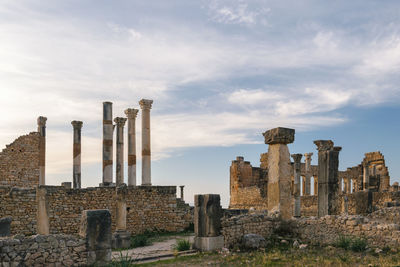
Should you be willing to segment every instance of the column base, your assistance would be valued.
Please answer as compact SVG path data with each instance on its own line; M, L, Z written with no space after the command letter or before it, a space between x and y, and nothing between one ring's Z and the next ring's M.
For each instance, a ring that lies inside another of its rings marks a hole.
M131 233L127 231L122 230L118 230L112 234L112 248L115 249L125 249L130 247L131 243Z
M222 236L218 236L214 237L195 237L194 240L193 248L202 251L211 251L220 249L224 247L224 237Z
M101 183L100 182L99 187L114 187L117 185L114 183L110 183L106 182L108 183Z

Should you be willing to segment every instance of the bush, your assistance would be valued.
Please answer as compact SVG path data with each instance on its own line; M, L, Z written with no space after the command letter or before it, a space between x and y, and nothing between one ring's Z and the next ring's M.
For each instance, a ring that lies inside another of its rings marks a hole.
M188 241L190 240L182 239L178 239L176 245L174 247L175 250L179 251L183 251L190 250L191 246L190 242Z
M346 250L348 250L350 247L352 241L350 237L344 235L340 235L338 239L336 240L335 245L337 247L342 248Z
M352 240L351 247L350 247L353 252L362 252L366 250L367 248L367 243L366 239L362 238L354 238L356 239Z
M144 234L139 234L141 235L136 235L131 237L131 248L142 247L148 245L149 245L149 243L148 236L147 236Z

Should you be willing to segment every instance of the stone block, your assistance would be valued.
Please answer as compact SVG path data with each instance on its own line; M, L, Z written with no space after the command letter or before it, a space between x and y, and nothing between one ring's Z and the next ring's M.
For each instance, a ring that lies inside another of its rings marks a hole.
M212 237L195 237L194 240L193 248L202 251L212 251L216 250L221 249L224 247L224 237L222 236L214 236Z
M62 185L64 188L68 189L71 189L72 187L72 183L70 182L62 182L61 186Z
M270 144L268 145L275 144L286 144L293 143L294 141L295 131L294 129L279 127L266 131L263 135L265 139L265 144Z
M127 231L117 231L113 234L112 239L112 248L115 249L125 249L130 247L131 241L131 233Z
M87 261L88 265L95 264L105 264L111 260L111 215L109 210L84 210L82 213L80 233L80 236L85 239L85 243L88 253L88 257Z
M12 217L5 217L0 219L0 237L10 236L11 234L10 227L12 219Z
M211 237L220 236L221 226L222 209L220 203L220 196L216 194L209 194L205 195L195 195L195 200L194 223L195 233L197 237Z

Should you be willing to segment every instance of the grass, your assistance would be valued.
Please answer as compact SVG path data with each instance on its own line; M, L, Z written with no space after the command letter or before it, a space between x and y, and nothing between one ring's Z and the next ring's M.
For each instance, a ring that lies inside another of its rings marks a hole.
M190 250L191 246L190 242L188 241L190 240L184 239L178 239L175 246L174 247L175 250L178 251L185 251Z
M154 243L155 242L161 242L169 239L174 236L188 236L193 234L193 232L189 229L185 229L185 231L181 232L172 232L162 231L155 229L153 230L147 230L142 234L135 235L131 237L131 245L129 249L134 248L146 246L148 246Z
M345 249L346 250L350 250L354 252L363 252L367 250L368 246L367 240L364 238L347 236L343 235L340 235L338 239L336 241L334 245L339 248Z

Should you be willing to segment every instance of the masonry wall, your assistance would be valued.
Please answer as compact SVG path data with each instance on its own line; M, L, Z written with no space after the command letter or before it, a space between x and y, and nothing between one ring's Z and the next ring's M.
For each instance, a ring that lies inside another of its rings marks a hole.
M229 209L248 209L252 207L258 210L267 210L267 199L265 193L257 186L252 186L250 187L240 187L235 190L235 192L231 192L231 195Z
M37 235L28 237L18 236L4 238L0 238L0 265L5 266L82 266L86 264L87 260L87 250L85 244L85 240L69 235Z
M189 206L181 203L177 206L176 190L176 186L132 186L125 189L127 205L127 230L134 234L141 233L147 230L151 230L180 231L187 227L193 220L191 211ZM79 189L69 189L59 186L40 186L46 190L47 210L49 216L50 228L50 233L77 234L81 217L82 211L89 209L106 209L110 210L112 217L112 229L115 230L115 220L117 191L115 187L103 187ZM11 216L13 217L11 228L13 234L21 233L27 235L36 234L36 215L37 211L36 202L36 189L0 188L0 198L2 204L0 208L0 217Z
M30 133L30 134L18 137L14 142L8 145L0 153L0 185L6 185L22 187L33 187L39 184L39 133L35 132Z
M31 235L36 233L36 216L37 212L36 197L36 189L34 188L26 189L28 188L18 188L6 187L2 186L4 187L0 187L0 218L3 217L10 216L14 218L11 224L11 233L18 233L26 235Z

